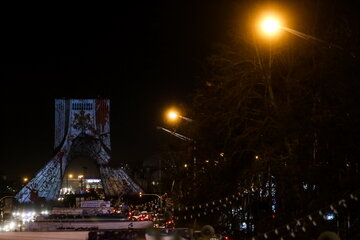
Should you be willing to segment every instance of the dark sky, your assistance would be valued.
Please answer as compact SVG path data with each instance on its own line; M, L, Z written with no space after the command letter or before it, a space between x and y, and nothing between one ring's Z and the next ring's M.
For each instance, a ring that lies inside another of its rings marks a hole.
M160 134L155 128L161 123L162 112L166 106L189 103L190 96L198 81L201 63L208 53L210 46L220 38L225 21L226 6L217 4L201 4L201 1L188 4L177 1L127 1L117 8L116 14L110 12L81 11L53 13L49 11L28 11L28 9L8 8L0 20L1 38L0 52L1 102L1 143L0 148L1 174L16 177L31 176L50 160L53 154L54 111L53 110L54 98L93 98L102 97L111 99L112 154L114 161L134 162L147 158L156 148L157 140Z
M172 105L184 105L190 107L190 96L199 83L205 58L210 55L214 44L222 41L229 31L229 27L241 17L234 6L234 2L243 3L244 1L229 0L217 1L200 0L188 1L175 0L165 1L158 0L150 1L123 1L117 6L66 6L1 6L0 23L0 77L1 81L0 102L1 115L0 120L1 141L0 148L1 174L21 177L25 175L31 176L49 161L53 155L54 133L54 98L111 98L112 157L115 162L140 162L150 156L161 142L164 134L156 130L156 126L161 125L163 112L166 107ZM303 31L302 25L309 25L309 20L317 17L316 11L308 6L318 6L297 1L289 1L288 5L283 5L283 1L279 1L281 6L287 7L297 20L292 23L298 30ZM348 10L359 12L354 8L344 4ZM326 21L333 19L324 14ZM338 10L346 15L350 12ZM243 6L244 11L248 11L247 6ZM329 8L336 6L329 4Z

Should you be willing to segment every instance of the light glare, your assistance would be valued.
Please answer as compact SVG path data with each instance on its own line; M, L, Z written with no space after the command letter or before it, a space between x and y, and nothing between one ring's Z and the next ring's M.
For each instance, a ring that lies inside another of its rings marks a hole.
M273 34L277 32L279 30L280 26L279 21L276 19L272 17L268 17L263 21L262 26L263 31L269 34Z
M169 119L174 120L178 118L178 114L176 112L172 111L171 110L168 114Z

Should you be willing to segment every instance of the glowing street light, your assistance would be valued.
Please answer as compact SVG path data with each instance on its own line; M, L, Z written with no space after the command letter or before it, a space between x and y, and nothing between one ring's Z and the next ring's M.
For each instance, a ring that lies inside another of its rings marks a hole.
M192 122L193 120L187 117L182 116L178 111L174 109L171 109L167 111L166 116L166 117L169 121L174 122L180 119L186 120L187 121Z
M335 48L339 49L343 51L344 49L337 45L329 43L318 38L298 31L282 25L282 20L279 14L271 13L267 12L260 20L258 23L258 26L262 33L264 33L269 39L269 51L268 64L266 76L267 80L267 86L271 105L276 109L277 108L271 82L272 75L271 71L272 65L272 40L281 30L289 33L303 39L318 43L329 48ZM354 53L350 53L351 56L354 57Z
M301 38L307 40L313 41L319 43L328 47L329 48L335 47L336 48L343 50L343 48L337 45L329 43L323 40L318 38L293 29L282 25L282 22L280 16L272 13L264 16L260 21L260 29L265 35L269 37L273 37L278 34L280 30L284 31Z
M168 119L173 120L177 120L179 117L178 113L173 110L170 110L167 115L168 117Z
M265 18L264 19L261 23L261 28L263 31L265 33L270 36L272 36L276 34L281 28L280 22L279 19L276 18L272 16L269 16Z
M73 177L73 174L69 174L68 177L70 179L74 178Z
M24 177L23 180L24 183L28 182L28 178L26 177Z

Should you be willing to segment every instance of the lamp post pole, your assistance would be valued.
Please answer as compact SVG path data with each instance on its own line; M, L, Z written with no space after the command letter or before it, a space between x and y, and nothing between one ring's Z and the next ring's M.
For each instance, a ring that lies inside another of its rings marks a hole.
M195 181L196 177L196 162L197 164L196 153L197 150L196 145L196 141L193 140L193 176Z
M190 138L165 128L161 127L157 127L157 129L159 129L169 133L174 136L184 141L192 143L193 153L193 174L194 182L195 184L196 176L196 162L197 164L196 153L197 148L196 145L196 141ZM193 119L183 116L180 114L179 113L176 109L173 108L168 110L166 114L166 117L168 121L175 122L179 120L179 119L184 120L188 122L193 122Z

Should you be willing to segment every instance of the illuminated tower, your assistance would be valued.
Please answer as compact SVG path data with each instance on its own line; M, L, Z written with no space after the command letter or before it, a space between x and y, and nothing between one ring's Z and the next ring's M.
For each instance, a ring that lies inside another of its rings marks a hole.
M111 149L110 136L110 100L106 99L55 99L55 139L54 146L56 154L53 157L36 175L26 186L22 188L16 196L19 202L24 202L35 201L40 198L44 198L47 200L55 200L59 197L60 190L66 169L73 158L80 155L88 157L95 162L99 168L100 176L104 191L106 196L119 196L123 194L141 192L140 187L130 179L128 175L121 168L115 169L108 166L109 161L111 160L110 153Z

